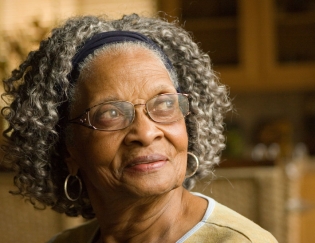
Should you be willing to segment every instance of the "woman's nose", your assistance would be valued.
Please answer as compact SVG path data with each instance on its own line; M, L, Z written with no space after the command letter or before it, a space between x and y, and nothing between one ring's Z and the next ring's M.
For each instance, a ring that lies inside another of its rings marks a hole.
M135 117L133 123L130 125L129 130L124 140L127 145L135 144L139 144L142 146L146 146L150 145L153 141L157 140L163 137L164 135L163 131L162 131L158 128L157 123L150 119L148 115L147 115L145 111L145 107L141 105L137 106L135 106Z

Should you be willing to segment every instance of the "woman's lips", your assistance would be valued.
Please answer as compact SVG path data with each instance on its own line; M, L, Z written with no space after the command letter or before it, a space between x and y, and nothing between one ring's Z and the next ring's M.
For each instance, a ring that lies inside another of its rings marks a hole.
M168 158L166 156L158 154L152 154L150 155L144 156L140 156L136 157L130 161L128 163L126 167L125 166L125 170L132 172L147 172L156 170L164 166L168 160Z

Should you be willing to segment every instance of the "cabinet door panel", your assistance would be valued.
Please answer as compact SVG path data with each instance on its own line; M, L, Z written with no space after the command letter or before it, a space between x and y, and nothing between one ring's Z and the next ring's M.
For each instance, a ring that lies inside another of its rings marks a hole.
M314 229L315 223L315 171L311 172L313 173L308 173L303 176L301 180L301 197L306 204L306 206L305 210L301 212L300 217L300 233L301 243L313 243L315 238L315 233Z

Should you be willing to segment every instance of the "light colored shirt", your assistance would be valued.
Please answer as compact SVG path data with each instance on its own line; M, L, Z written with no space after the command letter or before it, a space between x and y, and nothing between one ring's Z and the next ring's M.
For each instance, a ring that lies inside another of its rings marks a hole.
M176 243L277 243L277 240L268 232L253 222L241 215L215 201L211 198L199 193L192 193L195 195L204 198L208 201L208 206L202 220L178 240ZM97 220L94 219L82 225L72 229L70 229L60 233L51 239L48 243L92 243L96 241L96 237L99 232L99 226Z

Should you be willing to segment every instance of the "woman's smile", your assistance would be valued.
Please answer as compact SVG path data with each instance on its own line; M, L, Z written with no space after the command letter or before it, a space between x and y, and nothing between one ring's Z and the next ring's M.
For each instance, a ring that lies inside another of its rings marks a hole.
M140 173L147 172L145 173L154 172L162 168L168 161L168 157L160 154L149 154L151 155L140 156L136 157L128 162L125 168L124 167L124 172L130 173Z

